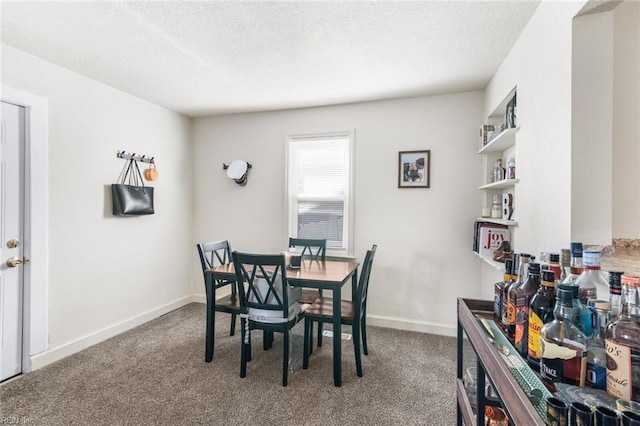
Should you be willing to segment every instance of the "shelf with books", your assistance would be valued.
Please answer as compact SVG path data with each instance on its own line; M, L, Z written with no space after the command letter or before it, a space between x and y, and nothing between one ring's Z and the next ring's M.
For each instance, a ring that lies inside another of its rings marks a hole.
M484 154L490 152L501 152L515 146L516 140L515 134L520 130L520 127L513 128L509 128L503 131L498 135L494 138L488 141L486 145L482 146L478 152L478 154Z

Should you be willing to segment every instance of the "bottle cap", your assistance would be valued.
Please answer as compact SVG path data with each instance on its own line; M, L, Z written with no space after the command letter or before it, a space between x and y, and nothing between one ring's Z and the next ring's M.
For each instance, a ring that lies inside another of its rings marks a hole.
M554 262L559 263L560 259L560 254L556 253L551 253L549 256L549 260L550 262Z
M561 264L564 266L569 266L570 264L571 251L568 249L561 249Z
M564 286L560 285L558 289L556 297L558 301L565 304L566 305L571 305L572 303L572 299L573 295L571 290L566 288L561 288ZM566 287L570 287L572 286L568 286Z
M583 264L585 268L589 268L590 267L595 268L599 268L600 266L600 253L599 251L591 250L585 250L583 253Z
M530 274L532 273L539 274L540 272L540 264L535 262L529 262L528 265L528 269Z
M570 245L571 251L571 255L574 257L582 257L583 247L581 242L572 242Z
M555 273L551 270L544 270L542 273L542 279L543 283L547 282L553 284L555 279Z
M626 285L632 287L640 287L640 277L636 276L628 275L624 275L624 273L621 277L621 279L622 285Z
M513 259L506 259L505 262L505 274L512 275L513 273Z

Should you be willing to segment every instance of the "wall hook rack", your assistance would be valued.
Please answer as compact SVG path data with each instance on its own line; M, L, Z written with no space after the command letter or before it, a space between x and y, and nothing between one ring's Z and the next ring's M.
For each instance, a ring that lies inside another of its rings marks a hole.
M144 155L139 155L135 153L129 153L125 151L118 151L116 155L118 159L119 158L127 160L133 159L134 161L155 164L155 157L151 156Z

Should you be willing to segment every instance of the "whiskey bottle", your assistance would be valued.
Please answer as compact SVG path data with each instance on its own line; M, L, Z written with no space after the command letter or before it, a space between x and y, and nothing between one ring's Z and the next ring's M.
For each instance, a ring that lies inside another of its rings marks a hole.
M572 322L573 315L572 308L572 289L568 285L560 284L556 297L556 305L554 311L554 320L544 325L540 333L540 354L541 358L540 365L540 375L546 386L552 388L554 383L561 382L574 385L584 386L586 366L586 356L587 340L585 336Z
M505 269L502 281L495 283L494 288L494 316L499 323L502 319L502 314L504 294L505 287L511 282L511 278L513 273L513 259L505 259Z
M560 254L556 253L551 253L550 255L549 253L549 258L548 269L554 272L554 276L559 280L562 274L562 268L560 262Z
M596 314L593 325L593 336L588 342L587 366L586 375L586 385L592 388L606 390L606 354L604 342L605 336L605 328L609 318L609 314L611 306L610 302L597 301L594 306Z
M584 269L582 273L575 282L579 287L579 297L581 302L586 305L588 304L588 299L608 300L609 296L609 285L601 274L600 261L600 252L592 250L587 250L583 252L583 263Z
M630 401L640 402L640 327L629 313L631 302L627 299L622 302L626 302L627 307L622 309L620 316L616 319L610 321L606 328L605 335L605 348L607 355L607 392L615 398L619 398ZM640 284L640 277L625 275L621 277L623 289L627 287L637 289Z
M529 312L528 330L528 351L527 360L531 368L535 371L539 371L540 365L540 332L543 325L554 319L553 313L556 301L555 290L555 274L551 271L547 270L542 272L541 286L531 300Z
M508 293L507 314L507 337L513 342L515 338L516 326L516 316L517 312L516 303L516 290L524 283L526 272L528 269L527 265L531 259L531 255L523 252L520 256L520 263L519 267L518 280L510 286Z
M508 293L512 285L517 282L517 277L516 273L517 269L516 265L518 265L520 256L519 254L515 253L512 260L512 273L509 282L505 286L503 290L502 301L502 308L501 306L502 314L502 327L506 335L509 324L508 321Z
M566 277L562 282L564 284L573 284L582 273L583 271L583 247L581 242L572 242L570 246L571 248L571 255L569 273Z
M526 358L528 351L528 328L529 310L532 297L535 295L540 287L540 263L530 262L528 265L528 278L516 291L516 326L514 342L515 349L519 352L522 357Z
M561 249L561 258L560 260L562 269L561 270L561 277L556 276L556 288L557 290L557 285L563 282L569 274L570 272L571 257L571 253L570 249Z

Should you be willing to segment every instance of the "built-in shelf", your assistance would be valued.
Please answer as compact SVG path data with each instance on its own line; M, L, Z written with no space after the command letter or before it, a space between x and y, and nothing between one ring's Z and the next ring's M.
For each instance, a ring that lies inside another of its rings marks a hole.
M506 179L496 182L494 182L483 185L478 188L479 190L498 189L505 189L513 187L515 184L519 182L519 179Z
M503 272L505 268L504 263L497 262L490 258L483 256L476 252L473 252L474 254L486 263L498 270Z
M491 152L501 152L515 145L515 134L519 131L520 127L506 129L497 136L490 141L483 147L477 152L480 154Z
M510 226L517 226L519 222L512 220L508 220L495 218L485 217L477 217L476 221L488 222L493 223Z

